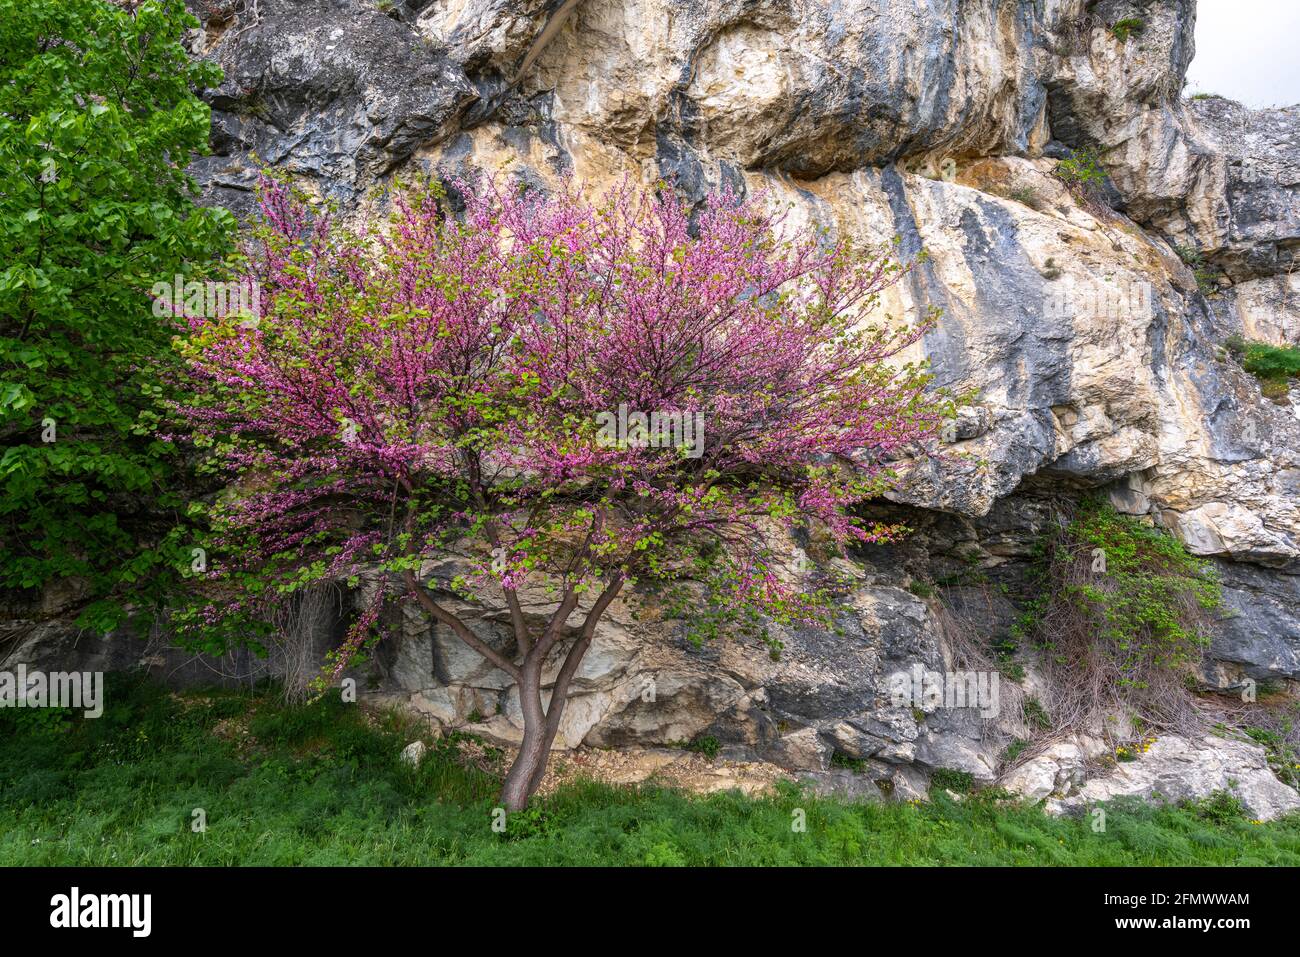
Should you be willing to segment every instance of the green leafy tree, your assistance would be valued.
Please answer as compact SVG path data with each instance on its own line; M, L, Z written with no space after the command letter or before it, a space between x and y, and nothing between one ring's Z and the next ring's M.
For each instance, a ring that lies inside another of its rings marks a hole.
M0 0L0 438L0 584L10 603L29 604L54 584L87 626L106 628L121 620L123 588L133 588L140 603L160 571L175 567L182 558L174 531L181 504L170 446L154 435L152 410L163 389L157 361L168 354L174 324L154 316L149 289L221 258L232 235L229 212L197 208L186 167L195 153L206 150L211 117L196 92L221 78L215 66L190 60L180 40L184 30L198 25L179 0L148 0L131 9L101 0Z

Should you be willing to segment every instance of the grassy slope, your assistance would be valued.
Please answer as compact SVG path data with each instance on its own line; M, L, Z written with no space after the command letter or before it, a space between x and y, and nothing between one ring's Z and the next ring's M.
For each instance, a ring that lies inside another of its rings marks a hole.
M153 685L118 680L109 685L110 706L99 720L83 721L52 712L0 711L0 865L317 864L1049 864L1076 865L1173 864L1300 864L1300 819L1255 826L1225 808L1167 809L1111 805L1105 834L1092 833L1088 820L1050 819L1039 811L977 798L960 803L857 805L813 798L790 789L770 799L751 799L732 794L698 798L659 789L616 789L593 784L572 786L511 820L506 835L490 829L496 781L456 760L450 747L435 747L416 772L395 758L412 733L396 716L371 726L354 706L324 704L297 710L278 709L265 698L222 693L175 700ZM192 810L206 809L208 832L191 833ZM806 833L791 830L795 808L807 812ZM252 734L217 734L233 717Z

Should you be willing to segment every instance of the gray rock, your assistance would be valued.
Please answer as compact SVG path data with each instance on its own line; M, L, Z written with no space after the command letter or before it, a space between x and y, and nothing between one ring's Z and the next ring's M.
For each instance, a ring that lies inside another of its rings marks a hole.
M1300 107L1253 110L1219 96L1191 99L1186 105L1197 130L1212 149L1216 162L1222 164L1212 224L1196 223L1195 243L1215 266L1221 267L1234 282L1292 273L1295 261L1294 252L1300 240Z
M417 740L407 745L401 752L399 757L402 762L412 767L418 767L427 752L427 747L423 741Z
M1045 806L1054 813L1083 808L1119 797L1139 797L1149 800L1180 801L1206 798L1221 790L1236 796L1253 818L1266 821L1300 810L1300 793L1280 782L1269 769L1263 749L1251 743L1214 737L1197 742L1176 736L1161 737L1136 761L1118 764L1112 773L1090 779L1078 792L1061 800L1049 800Z
M410 158L417 148L451 133L457 118L479 95L459 65L407 26L385 15L370 3L323 0L259 0L257 20L250 19L248 4L232 25L215 35L206 55L224 68L225 81L207 96L213 108L213 156L201 159L192 170L213 201L241 212L248 212L257 171L254 158L315 182L320 193L350 205L370 184Z
M1240 674L1262 681L1282 677L1300 681L1300 568L1287 571L1265 569L1241 563L1223 563L1218 565L1224 585L1224 601L1230 613L1221 623L1211 650L1214 661L1232 663L1240 666Z
M1075 741L1055 743L1042 752L1004 774L998 781L999 785L1036 803L1050 797L1064 798L1078 791L1087 779L1088 761L1091 755Z

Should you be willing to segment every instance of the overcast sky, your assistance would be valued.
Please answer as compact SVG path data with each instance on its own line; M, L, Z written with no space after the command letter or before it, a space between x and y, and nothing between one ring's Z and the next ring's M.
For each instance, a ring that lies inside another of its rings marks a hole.
M1198 0L1195 35L1195 56L1190 66L1185 96L1200 92L1219 94L1254 108L1300 104L1300 0Z

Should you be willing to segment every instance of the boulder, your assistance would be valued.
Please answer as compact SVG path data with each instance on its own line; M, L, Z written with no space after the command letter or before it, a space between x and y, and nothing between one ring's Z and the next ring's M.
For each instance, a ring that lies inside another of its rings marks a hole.
M1279 781L1269 768L1264 749L1252 743L1211 736L1199 741L1172 735L1159 738L1133 762L1118 763L1111 773L1093 777L1070 796L1047 801L1047 809L1055 813L1084 808L1119 797L1139 797L1147 800L1173 802L1209 798L1217 792L1226 792L1235 796L1254 819L1266 821L1300 810L1300 793Z

